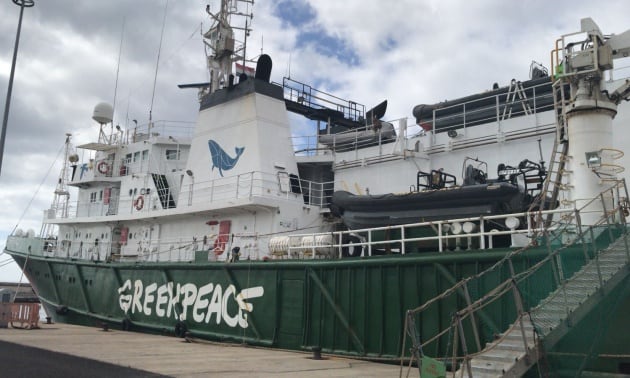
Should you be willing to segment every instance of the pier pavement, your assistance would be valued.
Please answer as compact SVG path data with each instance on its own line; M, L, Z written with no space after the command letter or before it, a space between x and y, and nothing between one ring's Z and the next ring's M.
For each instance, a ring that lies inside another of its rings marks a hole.
M104 331L99 328L59 324L42 324L40 329L26 330L0 327L0 363L2 376L21 377L142 377L299 377L399 377L399 366L323 355L322 360L314 360L311 354L251 347L238 345L201 342L188 342L180 338L114 330ZM411 374L417 376L417 370Z

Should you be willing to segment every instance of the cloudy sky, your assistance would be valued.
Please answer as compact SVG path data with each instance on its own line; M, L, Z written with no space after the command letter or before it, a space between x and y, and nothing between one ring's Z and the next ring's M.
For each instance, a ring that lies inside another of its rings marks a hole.
M390 102L385 119L410 118L413 106L422 103L432 103L490 89L494 82L507 86L512 78L527 80L532 59L549 66L549 52L558 36L579 30L581 17L592 17L606 34L623 32L630 27L630 2L623 0L600 2L577 0L542 1L465 0L257 0L254 7L253 32L248 42L248 57L255 57L262 50L274 59L273 80L279 82L290 73L292 78L370 107L387 98ZM16 227L39 231L43 210L50 205L61 162L53 163L64 145L65 133L72 133L76 143L96 139L98 129L91 117L94 105L100 101L114 102L117 64L120 56L115 122L123 126L132 119L147 122L166 0L103 1L35 0L36 6L25 10L2 169L0 175L0 249L4 248L6 236ZM217 10L219 0L169 0L153 109L153 120L195 121L198 104L195 90L179 90L176 84L207 81L200 29L211 25L204 10L207 3ZM20 7L6 0L0 2L0 103L4 106ZM14 263L8 264L6 255L0 255L0 281L17 281L21 275ZM119 56L121 34L123 38L122 52Z

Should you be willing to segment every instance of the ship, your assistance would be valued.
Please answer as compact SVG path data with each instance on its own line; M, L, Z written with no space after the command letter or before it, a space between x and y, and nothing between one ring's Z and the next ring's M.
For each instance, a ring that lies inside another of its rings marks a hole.
M423 375L494 376L630 374L630 341L624 316L630 308L629 254L626 221L630 207L623 167L623 152L612 147L623 116L629 113L630 80L611 77L615 61L630 53L630 31L605 36L592 19L582 19L579 31L561 36L552 47L550 70L535 63L530 79L458 99L414 108L414 119L385 120L387 101L370 108L325 92L290 78L271 83L272 57L262 54L254 68L236 72L235 64L245 67L244 44L236 32L250 33L247 24L235 28L235 20L252 16L225 0L216 14L206 9L214 22L203 35L210 81L180 86L199 90L199 115L194 129L178 123L154 121L128 129L114 127L112 105L97 103L93 115L99 129L96 141L75 146L66 134L64 163L50 208L45 211L41 232L17 230L8 238L5 250L25 272L46 311L54 321L273 348L314 352L402 364ZM289 113L300 115L314 123L313 135L293 135Z

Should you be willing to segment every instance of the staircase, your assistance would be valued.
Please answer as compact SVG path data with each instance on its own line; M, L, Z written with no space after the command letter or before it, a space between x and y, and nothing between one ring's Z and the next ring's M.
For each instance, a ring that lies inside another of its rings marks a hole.
M163 174L157 174L153 173L152 176L157 192L161 204L163 209L171 208L175 208L176 206L172 193L165 175Z
M627 236L625 233L607 248L601 251L561 286L538 305L530 310L528 314L524 314L512 325L508 331L498 337L496 341L487 344L486 348L469 360L470 374L465 363L455 376L489 377L516 377L522 375L538 361L542 346L547 349L551 348L564 336L568 333L572 325L576 324L600 303L602 297L606 295L620 283L629 273L629 257L627 247ZM539 343L536 338L535 334L541 339Z

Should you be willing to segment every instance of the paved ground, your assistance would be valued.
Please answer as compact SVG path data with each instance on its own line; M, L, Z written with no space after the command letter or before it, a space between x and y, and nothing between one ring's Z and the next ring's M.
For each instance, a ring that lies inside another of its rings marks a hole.
M75 377L109 378L114 377L120 378L137 377L163 377L163 375L102 362L49 351L44 349L34 348L8 342L0 341L0 361L2 376L19 378L24 377L48 377L52 378Z
M188 342L173 337L118 331L105 332L96 328L58 324L48 325L44 324L39 330L0 329L0 370L2 376L19 377L111 377L119 378L172 376L177 377L329 377L399 377L399 367L365 361L323 356L324 360L313 360L310 354L219 344Z

